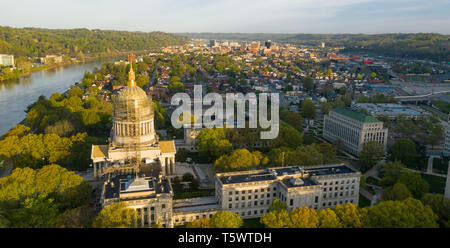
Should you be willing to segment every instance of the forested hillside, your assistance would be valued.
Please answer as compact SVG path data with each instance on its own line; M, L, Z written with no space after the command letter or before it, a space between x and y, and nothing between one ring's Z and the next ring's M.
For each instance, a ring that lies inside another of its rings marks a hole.
M160 32L149 32L151 33L122 31L100 30L76 29L52 29L30 28L15 28L0 26L0 53L13 54L17 57L25 56L30 57L44 56L48 54L62 54L70 56L76 56L82 54L106 53L124 51L132 51L145 50L154 47L182 44L188 40L187 38L179 35L171 34Z

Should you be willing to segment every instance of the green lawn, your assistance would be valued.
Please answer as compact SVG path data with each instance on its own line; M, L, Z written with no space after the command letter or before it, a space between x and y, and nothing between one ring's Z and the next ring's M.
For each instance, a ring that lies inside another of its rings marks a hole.
M359 207L365 207L370 206L371 202L370 200L361 194L359 196Z
M243 219L243 226L240 228L264 228L264 225L260 223L260 218L255 218L251 219Z
M442 101L432 101L432 104L438 108L443 112L449 114L450 112L450 103L449 103Z
M443 194L445 189L446 178L442 177L435 176L431 175L422 174L422 176L429 184L430 188L429 192L432 193L434 193Z

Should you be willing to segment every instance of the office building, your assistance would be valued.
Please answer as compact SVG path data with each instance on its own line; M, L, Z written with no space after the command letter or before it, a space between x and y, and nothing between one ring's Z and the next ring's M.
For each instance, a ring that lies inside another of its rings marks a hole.
M374 117L369 115L358 112L345 107L339 107L330 111L329 114L324 116L323 133L323 137L329 141L336 143L341 143L344 149L345 150L352 154L358 155L364 142L372 141L376 141L382 144L386 150L388 129L383 127L383 123Z

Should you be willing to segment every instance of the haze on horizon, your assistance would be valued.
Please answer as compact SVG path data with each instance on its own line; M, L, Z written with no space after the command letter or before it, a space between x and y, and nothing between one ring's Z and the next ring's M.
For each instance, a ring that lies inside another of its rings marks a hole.
M433 33L450 34L450 1L446 0L333 0L261 0L257 1L247 0L136 0L130 1L104 0L2 0L2 8L0 12L0 25L16 27L67 28L78 28L141 31L145 32L160 31L173 33L194 32L237 33L364 33L368 34L385 33Z

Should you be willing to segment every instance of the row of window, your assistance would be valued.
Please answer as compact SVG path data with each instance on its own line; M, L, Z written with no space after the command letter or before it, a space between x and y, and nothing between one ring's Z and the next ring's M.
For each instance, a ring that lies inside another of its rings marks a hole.
M328 191L333 191L333 188L334 187L330 187L328 188L324 187L323 190L325 193L328 189ZM345 189L348 190L350 186L350 185L346 185L348 186L345 186ZM339 187L337 186L335 187L334 188L336 191L339 190ZM340 190L344 190L344 187L344 186L340 186ZM352 189L356 188L355 187L355 185L351 185L351 188Z
M249 201L250 200L252 199L252 195L247 195L249 196L240 196L241 200L246 200L246 197ZM270 198L270 193L265 194L267 195L263 194L259 195L260 198L265 198L265 196L268 198ZM235 201L239 201L239 196L235 196ZM258 195L254 195L254 199L258 199ZM231 201L233 200L233 197L229 197L228 200ZM273 197L276 197L276 193L273 193Z
M346 179L348 180L335 181L335 185L338 185L339 183L342 184L350 184L350 180L351 179ZM333 185L333 181L329 182L324 182L323 184L324 186L331 185L329 186ZM353 179L351 182L351 183L355 183L356 181L356 179Z
M337 206L338 202L338 201L331 202L331 201L329 202L325 202L321 205L323 205L323 207ZM352 198L352 200L348 200L342 201L344 200L339 201L339 204L345 204L350 202L351 203L355 202L353 200Z
M268 199L266 201L262 200L258 201L254 201L242 202L241 203L237 202L235 204L235 208L239 208L240 205L242 207L240 208L251 207L260 205L264 205L264 202L266 205L270 205L272 200ZM233 207L233 203L229 203L228 206L229 209L232 209Z
M208 215L207 214L197 215L194 217L193 216L187 219L184 215L181 219L181 223L191 222L195 220L194 219L207 218L207 217L211 218L213 214L212 213ZM175 218L175 223L180 223L180 219L179 218Z
M344 196L344 192L334 192L334 198L338 197L338 193L340 198L341 197ZM354 191L350 191L352 192L350 194L349 191L345 191L345 196L349 196L349 193L352 197L354 195ZM333 193L330 192L328 195L328 198L333 198ZM323 194L323 199L326 199L327 198L327 194L325 194L327 193Z
M265 191L270 192L271 190L271 189L269 186L268 188L264 188L252 190L244 190L240 191L236 190L236 191L231 190L227 193L230 195L237 194L244 194L249 193L247 194L257 193L259 192L264 193ZM277 188L275 187L273 187L273 191L276 191Z

